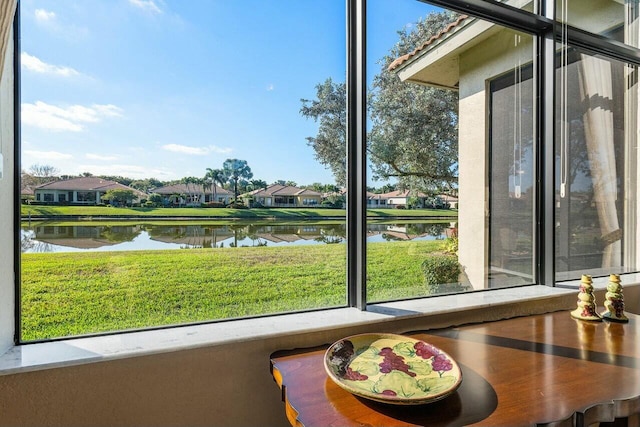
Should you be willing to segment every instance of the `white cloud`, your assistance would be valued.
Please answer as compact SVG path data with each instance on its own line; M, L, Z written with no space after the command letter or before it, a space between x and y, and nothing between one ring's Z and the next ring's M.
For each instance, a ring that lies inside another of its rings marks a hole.
M64 15L60 15L62 19L54 12L43 9L36 9L35 11L34 18L37 24L51 34L57 37L62 37L70 41L78 42L78 40L85 39L89 34L89 29L85 27L79 27L72 23L64 22Z
M191 155L207 155L211 153L216 153L227 154L231 152L231 148L221 148L216 146L200 147L194 147L176 144L167 144L162 146L162 149L168 151Z
M66 77L77 76L81 74L74 69L69 67L63 67L45 63L38 58L29 54L26 52L22 52L20 58L22 67L27 70L39 73L48 74L52 74Z
M87 153L86 152L85 157L92 160L109 161L117 160L118 156L108 156L91 153Z
M47 151L29 150L25 150L24 153L25 154L36 159L49 160L57 160L70 159L74 157L70 154L62 153L54 151Z
M266 89L268 91L273 91L275 89L275 85L273 84L269 84Z
M35 12L35 18L37 22L42 23L46 23L54 21L56 18L56 14L53 12L42 9L36 9Z
M167 170L160 168L152 168L138 165L120 164L86 164L82 165L78 165L73 173L80 173L84 171L89 171L95 175L124 176L135 179L142 179L152 177L160 179L167 178L174 179L175 175Z
M156 14L160 14L164 11L158 6L154 0L129 0L130 4L143 10L149 12Z
M74 105L63 108L45 103L41 101L37 101L33 104L26 103L22 105L21 115L23 124L53 131L64 131L79 132L84 130L84 123L96 123L107 117L122 117L122 109L113 105L103 105L95 104L89 107L78 105Z

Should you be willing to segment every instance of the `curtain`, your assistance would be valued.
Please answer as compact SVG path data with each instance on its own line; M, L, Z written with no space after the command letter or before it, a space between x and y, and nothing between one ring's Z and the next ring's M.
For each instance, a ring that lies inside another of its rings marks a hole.
M2 73L4 69L4 62L8 46L10 42L9 38L17 4L17 0L0 0L0 80L2 77Z
M580 91L585 108L584 119L584 125L589 165L593 187L595 204L600 225L601 237L604 246L603 253L602 268L621 266L621 243L622 233L620 229L616 204L618 185L618 180L614 147L613 98L611 62L582 54L579 69L579 79Z

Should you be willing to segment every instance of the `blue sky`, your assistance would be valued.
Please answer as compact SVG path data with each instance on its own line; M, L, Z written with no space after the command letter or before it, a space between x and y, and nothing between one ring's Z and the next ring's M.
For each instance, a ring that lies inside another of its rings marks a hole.
M53 165L62 174L120 175L132 178L178 179L187 176L203 177L207 167L219 169L226 158L246 159L256 178L271 183L281 178L303 184L334 182L330 171L317 162L304 137L317 135L317 124L300 116L301 98L314 99L315 85L329 77L342 83L345 75L345 2L341 0L21 0L22 121L22 167L27 171L32 164ZM397 31L419 20L434 8L414 0L368 0L368 66L370 73L378 71L377 61L397 41Z

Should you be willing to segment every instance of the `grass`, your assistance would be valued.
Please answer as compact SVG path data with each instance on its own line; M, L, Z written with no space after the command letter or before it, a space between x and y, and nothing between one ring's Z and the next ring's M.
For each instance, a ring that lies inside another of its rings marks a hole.
M27 341L57 337L267 314L288 311L341 306L346 305L346 261L344 245L316 245L308 246L113 252L22 254L22 338ZM368 294L371 301L425 295L420 264L430 253L442 247L442 241L375 243L367 245L369 271Z
M263 208L241 209L217 208L120 208L105 206L66 206L44 205L21 205L21 214L24 219L30 217L63 217L78 218L89 217L142 218L149 217L172 218L211 218L234 219L277 218L294 219L319 218L344 218L346 214L345 209L303 208ZM457 210L417 209L413 210L399 209L369 209L366 215L370 217L388 218L401 217L457 217Z

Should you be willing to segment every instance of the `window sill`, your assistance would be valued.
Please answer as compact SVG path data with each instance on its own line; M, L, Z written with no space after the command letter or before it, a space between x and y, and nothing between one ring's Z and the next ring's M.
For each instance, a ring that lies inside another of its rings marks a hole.
M132 357L258 340L343 328L355 327L373 323L378 324L393 320L417 318L437 318L441 316L455 314L457 324L463 323L465 312L487 309L487 315L499 306L507 307L510 316L531 314L518 303L555 300L566 306L567 298L576 293L575 289L534 286L499 289L488 291L370 305L366 312L353 308L343 308L207 324L174 327L165 329L129 332L112 335L97 336L15 346L0 356L0 375L4 375ZM625 276L625 282L638 282L636 275ZM604 289L606 282L596 280L595 289ZM552 302L542 306L557 310Z

